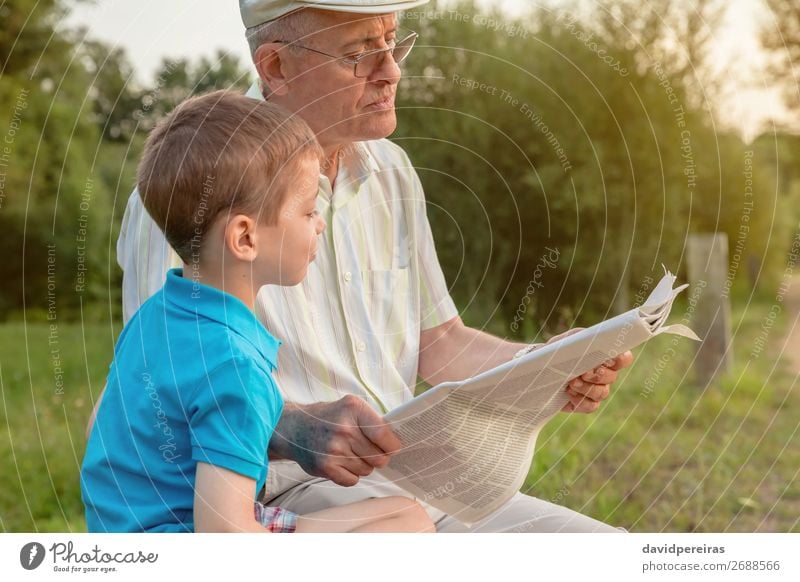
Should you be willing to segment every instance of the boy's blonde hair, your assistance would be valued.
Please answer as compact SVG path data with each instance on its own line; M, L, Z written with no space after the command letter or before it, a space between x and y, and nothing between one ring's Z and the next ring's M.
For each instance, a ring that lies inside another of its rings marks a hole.
M138 189L145 207L172 247L186 263L199 252L205 233L219 216L238 213L260 217L260 222L271 224L277 223L278 212L297 175L297 163L308 155L320 157L321 150L313 132L301 118L274 104L249 98L230 91L215 91L183 102L150 132L138 170Z

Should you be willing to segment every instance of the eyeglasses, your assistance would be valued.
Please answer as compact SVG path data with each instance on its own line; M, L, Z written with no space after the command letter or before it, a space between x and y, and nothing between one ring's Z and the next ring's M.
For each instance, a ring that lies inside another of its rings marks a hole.
M286 44L323 55L340 62L346 66L353 66L354 76L358 78L365 78L371 76L382 63L386 54L391 54L394 61L399 65L407 58L419 35L411 30L406 32L410 32L399 41L392 39L385 48L364 51L357 55L351 56L337 56L289 41L274 41L279 43Z

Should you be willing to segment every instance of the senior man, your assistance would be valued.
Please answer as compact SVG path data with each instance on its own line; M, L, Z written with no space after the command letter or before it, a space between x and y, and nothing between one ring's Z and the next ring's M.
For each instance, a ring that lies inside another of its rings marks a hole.
M394 100L401 73L399 65L410 53L417 34L398 28L396 12L422 5L429 1L341 0L294 1L280 0L240 0L240 7L259 81L247 94L279 104L303 117L315 132L326 155L319 180L319 209L329 226L320 243L317 258L304 282L293 288L275 286L259 290L257 312L265 326L284 341L276 377L288 404L269 446L270 472L261 500L301 513L378 496L407 494L372 470L385 466L401 444L381 415L411 398L418 376L431 384L468 377L508 360L531 347L509 342L464 325L451 298L437 259L420 181L404 151L386 139L396 128ZM133 192L128 203L118 244L118 260L124 271L123 301L126 320L161 285L169 268L181 264ZM471 531L618 531L607 525L557 505L518 493L510 502ZM605 398L618 370L632 363L631 353L570 382L567 412L593 412ZM430 509L440 531L465 531L455 518Z

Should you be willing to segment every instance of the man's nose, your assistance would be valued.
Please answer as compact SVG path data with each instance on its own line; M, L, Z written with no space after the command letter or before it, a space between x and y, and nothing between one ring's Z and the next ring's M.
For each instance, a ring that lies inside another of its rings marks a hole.
M318 215L318 219L316 227L316 231L317 235L320 235L325 229L327 225L325 219L320 215Z
M402 73L400 67L395 60L392 51L387 51L382 54L379 64L373 72L369 79L371 81L387 81L395 85L400 80Z

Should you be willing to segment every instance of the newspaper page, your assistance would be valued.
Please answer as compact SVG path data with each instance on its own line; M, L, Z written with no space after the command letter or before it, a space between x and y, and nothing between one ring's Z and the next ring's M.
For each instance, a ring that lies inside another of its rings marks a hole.
M389 412L385 417L405 446L393 456L383 474L422 501L467 524L472 524L493 513L520 489L529 471L539 430L570 400L564 389L569 380L582 374L662 333L675 334L700 341L691 330L682 325L666 325L673 301L688 285L673 289L675 277L668 271L642 306L552 343L466 380L440 384L407 403Z

